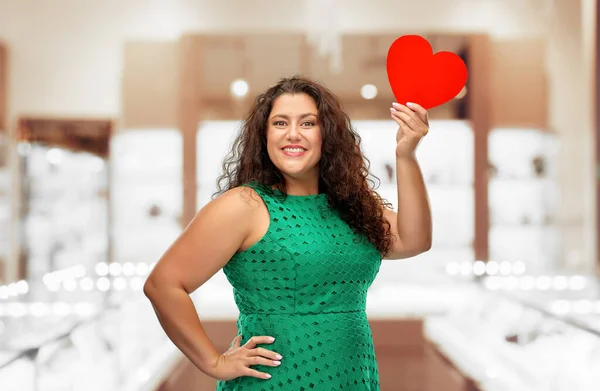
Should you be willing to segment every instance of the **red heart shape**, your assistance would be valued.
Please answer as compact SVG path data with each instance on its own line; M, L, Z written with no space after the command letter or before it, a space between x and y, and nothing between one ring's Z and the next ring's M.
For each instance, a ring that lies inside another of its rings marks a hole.
M433 54L433 49L427 40L417 35L405 35L395 40L388 51L387 62L387 72L390 85L398 103L405 104L409 102L416 103L427 109L441 105L453 99L462 89L466 83L468 75L467 67L461 58L452 52L444 51Z

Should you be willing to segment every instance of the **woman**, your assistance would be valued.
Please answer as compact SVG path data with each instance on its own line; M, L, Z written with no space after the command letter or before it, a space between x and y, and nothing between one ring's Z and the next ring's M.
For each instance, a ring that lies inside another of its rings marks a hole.
M365 314L366 294L378 271L382 260L411 257L428 250L431 244L431 219L426 190L415 155L416 146L428 130L427 112L418 105L393 105L389 112L398 125L396 156L398 191L398 215L370 187L367 179L368 169L360 149L360 140L334 94L322 86L306 78L295 77L282 80L257 98L246 119L219 181L219 196L203 207L180 236L159 261L146 282L144 292L152 303L163 328L171 340L201 371L218 380L216 390L379 390L379 380L370 327ZM222 268L234 289L235 300L239 310L238 333L227 352L218 352L204 331L189 295Z

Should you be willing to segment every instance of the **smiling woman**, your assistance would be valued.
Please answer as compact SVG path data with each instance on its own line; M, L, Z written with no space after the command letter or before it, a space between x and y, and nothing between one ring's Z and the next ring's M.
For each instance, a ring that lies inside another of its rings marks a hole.
M216 198L203 207L182 234L157 263L145 285L145 293L153 304L165 332L195 366L217 380L217 390L317 390L332 389L377 391L381 388L370 326L365 312L367 291L377 275L383 258L403 258L428 250L431 236L428 202L421 175L413 155L414 149L427 129L425 111L419 107L393 106L391 114L398 124L397 157L398 186L403 189L398 208L407 216L400 219L369 185L367 160L361 154L360 140L334 93L307 78L296 77L282 80L256 99L225 163ZM237 323L238 333L227 352L219 353L205 333L189 295L213 276L221 268L234 288L234 297L240 313Z
M360 136L352 127L348 115L342 110L338 97L327 88L307 78L293 77L281 81L257 97L224 164L224 171L218 181L219 190L215 195L255 182L266 185L270 193L272 188L280 191L279 197L282 201L289 195L307 195L321 193L326 195L330 206L361 238L369 241L385 256L390 249L394 237L383 211L390 207L372 188L367 180L369 172L366 160L360 149ZM297 145L308 151L297 157L288 156L282 148Z
M318 110L314 100L307 94L302 93L298 94L286 94L281 96L274 102L272 111L267 126L267 149L269 157L285 179L288 193L304 189L314 193L318 193L319 164L321 153L322 135L318 120Z

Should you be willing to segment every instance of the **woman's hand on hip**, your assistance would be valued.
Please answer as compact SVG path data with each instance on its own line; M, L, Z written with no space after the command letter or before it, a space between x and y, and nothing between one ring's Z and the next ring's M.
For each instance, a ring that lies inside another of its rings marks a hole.
M244 376L248 376L263 379L268 379L272 376L249 367L253 365L260 365L276 367L280 365L282 357L277 353L271 351L257 346L259 344L273 344L274 338L266 336L254 336L247 341L244 345L240 345L242 336L238 335L233 341L232 346L223 354L218 357L216 362L210 369L208 375L216 379L225 381Z

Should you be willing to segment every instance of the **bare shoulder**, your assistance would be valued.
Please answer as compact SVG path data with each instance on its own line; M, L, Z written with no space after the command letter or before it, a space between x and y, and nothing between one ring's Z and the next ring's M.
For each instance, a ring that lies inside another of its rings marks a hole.
M151 275L149 286L172 283L183 286L187 292L192 292L214 275L218 270L222 268L241 247L252 233L260 203L260 196L253 189L245 187L239 187L226 191L203 206L197 213L181 234L167 250L158 262Z
M234 207L242 208L251 210L255 209L261 205L261 198L258 194L253 188L245 186L239 186L226 191L216 199L221 199L222 204L227 204Z
M252 217L256 210L260 208L262 203L261 198L255 190L249 187L241 186L226 191L214 199L209 202L197 213L197 217L217 215L222 218L227 219L228 217L235 218L242 218L247 219Z

